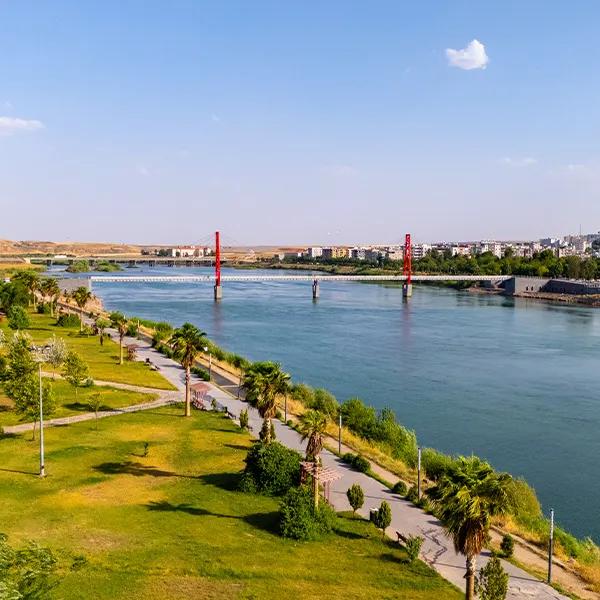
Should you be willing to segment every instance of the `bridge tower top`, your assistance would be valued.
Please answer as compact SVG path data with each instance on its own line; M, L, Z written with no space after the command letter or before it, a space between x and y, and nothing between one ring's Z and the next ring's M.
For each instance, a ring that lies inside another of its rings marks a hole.
M412 251L411 234L407 233L405 237L404 257L403 264L403 274L406 278L406 284L411 284L412 280Z
M216 230L215 235L215 285L219 287L221 286L221 264L220 241L220 232Z

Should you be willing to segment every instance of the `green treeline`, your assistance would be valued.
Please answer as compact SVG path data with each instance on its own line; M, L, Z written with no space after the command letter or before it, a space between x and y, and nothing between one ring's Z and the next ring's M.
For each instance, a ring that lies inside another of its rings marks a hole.
M413 260L413 272L430 274L481 275L517 275L591 280L600 276L600 259L591 256L583 258L578 256L569 256L557 258L554 252L547 250L534 254L531 258L526 258L514 256L510 247L501 259L489 252L466 256L452 256L450 251L441 252L433 250L422 258ZM385 271L402 272L402 261L394 261L381 257L377 260L362 260L346 258L334 259L312 259L301 257L284 259L284 263L334 267L352 267L358 272L376 269Z

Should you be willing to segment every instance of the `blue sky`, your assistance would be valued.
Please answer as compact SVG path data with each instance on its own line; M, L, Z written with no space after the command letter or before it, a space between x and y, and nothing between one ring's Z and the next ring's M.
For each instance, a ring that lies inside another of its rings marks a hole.
M407 230L418 240L501 238L528 238L600 229L600 34L600 5L596 2L341 2L31 1L0 1L0 238L127 241L145 243L195 242L218 228L231 243L347 243L399 241Z

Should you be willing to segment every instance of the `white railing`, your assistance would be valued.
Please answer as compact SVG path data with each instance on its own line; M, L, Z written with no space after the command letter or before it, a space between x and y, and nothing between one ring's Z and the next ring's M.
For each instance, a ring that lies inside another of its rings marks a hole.
M323 281L405 281L407 276L399 275L332 275L317 274L313 275L221 275L221 282L266 282L307 281L311 282L315 280ZM214 283L215 275L175 276L128 276L108 275L106 276L92 276L88 279L93 283L204 283L209 282ZM416 282L439 281L501 281L513 278L508 275L412 275L412 281Z

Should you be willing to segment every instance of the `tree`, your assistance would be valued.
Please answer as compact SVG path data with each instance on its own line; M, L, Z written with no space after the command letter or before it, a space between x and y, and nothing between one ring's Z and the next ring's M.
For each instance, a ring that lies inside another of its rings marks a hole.
M26 310L22 306L14 305L9 308L7 313L8 321L8 325L11 329L19 331L25 329L27 329L30 325L30 320Z
M477 457L458 457L440 478L435 486L428 489L427 493L435 508L442 524L453 541L455 550L466 557L466 600L474 600L475 571L476 558L483 548L493 517L508 512L511 505L510 496L513 482L511 476L505 473L496 473L489 464Z
M355 483L348 489L346 493L349 503L352 508L354 513L364 505L364 493L360 485Z
M102 400L100 391L96 391L91 394L88 400L88 405L90 409L95 415L95 425L96 431L98 428L98 413L102 405Z
M80 333L83 329L83 320L84 310L87 303L91 300L93 296L90 290L84 286L80 286L72 292L72 297L75 302L79 308L80 312Z
M327 419L325 415L315 410L310 410L301 415L300 420L300 432L302 441L308 440L306 451L306 461L316 461L323 448L323 439L327 425Z
M24 335L15 335L9 346L7 356L7 365L5 374L4 388L5 394L15 403L15 410L23 420L33 420L34 426L32 434L35 440L36 426L40 416L40 396L38 368L31 355L30 349L31 343L30 338ZM55 411L55 404L50 384L45 380L42 384L42 398L44 410L44 415L49 416Z
M271 419L277 415L277 396L288 392L290 375L282 371L278 363L265 361L252 363L245 371L243 385L247 392L246 397L250 403L256 405L260 415L264 419L265 443L271 443Z
M50 313L53 318L54 314L54 307L59 297L61 292L56 279L51 277L47 277L42 280L40 284L40 290L44 299L49 301L50 307Z
M111 325L110 321L102 317L98 317L95 322L95 325L99 333L99 337L100 345L103 345L104 341L105 329Z
M34 307L37 306L37 301L36 294L39 289L40 285L40 280L39 276L35 271L29 270L23 270L15 275L14 279L21 282L27 290L30 296L33 301Z
M185 370L185 379L186 383L185 398L185 416L191 416L190 392L191 368L194 364L198 355L200 354L207 343L206 334L190 323L184 323L181 328L177 328L170 339L173 349L175 358L181 363Z
M382 530L382 537L385 537L385 532L387 528L391 524L392 516L390 505L384 500L383 500L378 510L374 513L373 520L374 523L377 528Z
M90 382L90 377L88 365L86 363L75 351L69 351L65 358L63 368L63 376L75 389L77 398L78 395L78 388Z
M507 594L509 577L502 567L501 561L497 557L493 556L481 570L476 582L476 590L479 600L505 600Z
M46 343L46 347L45 362L52 366L53 380L55 376L55 372L64 362L67 355L67 350L66 345L63 339L54 337Z
M406 539L404 543L406 552L410 563L412 563L418 558L423 542L424 542L424 538L420 536L409 535Z
M300 430L302 442L307 440L306 456L306 460L314 462L314 466L315 472L312 478L312 488L315 507L318 507L319 495L319 484L317 475L317 471L319 466L319 455L323 447L323 438L327 424L327 418L324 414L314 410L310 410L300 416Z
M0 533L0 598L7 600L39 600L51 597L52 590L58 585L59 581L56 576L57 565L58 561L50 549L42 547L33 542L29 542L27 546L18 550L11 547L5 534Z
M127 332L128 322L125 316L120 312L117 311L110 314L110 320L112 325L118 332L119 337L120 357L119 362L122 366L123 362L123 340Z

